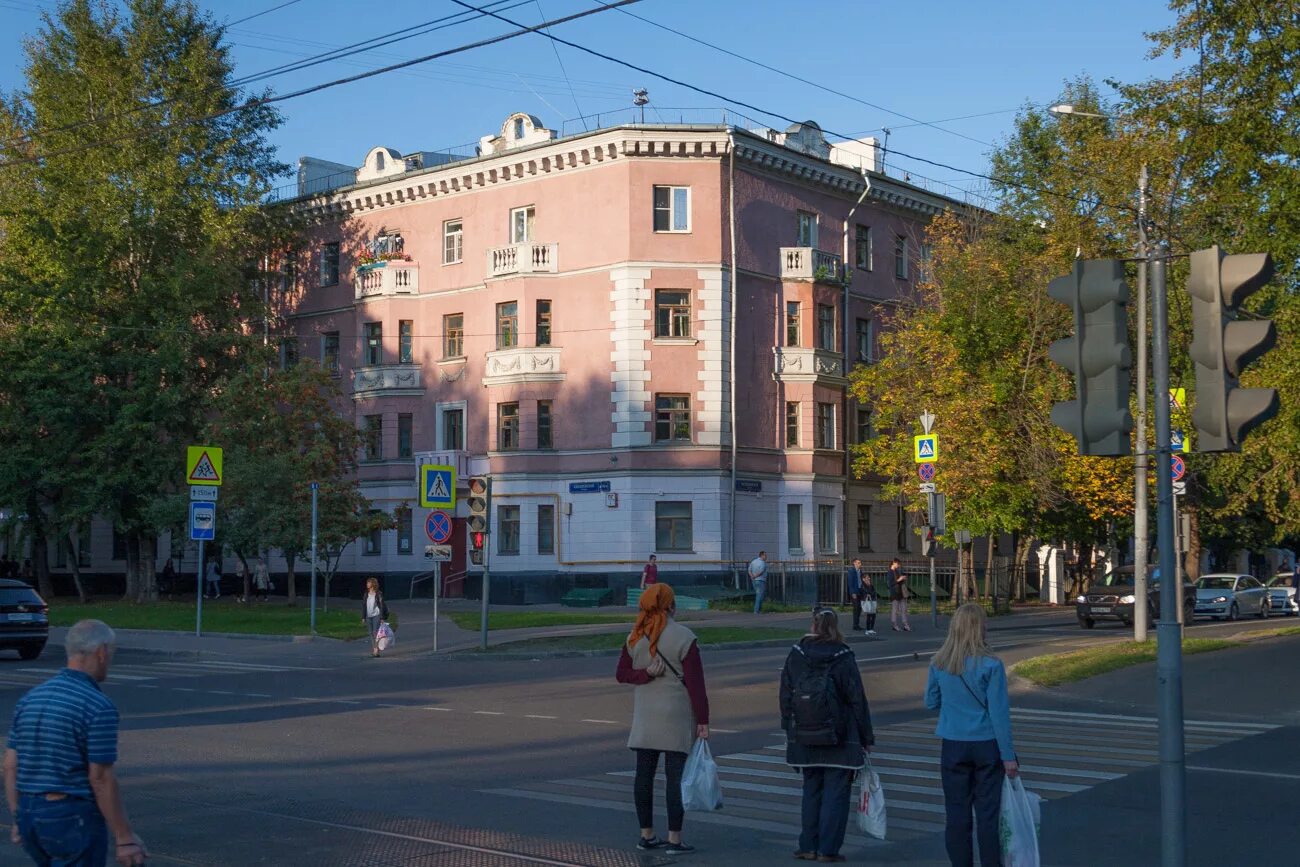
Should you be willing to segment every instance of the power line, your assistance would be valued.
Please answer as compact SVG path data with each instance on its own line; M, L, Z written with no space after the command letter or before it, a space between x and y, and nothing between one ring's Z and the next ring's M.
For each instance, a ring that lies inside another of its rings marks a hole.
M248 21L295 4L302 0L287 0L289 1L254 14L245 17L232 22L226 22L222 27L228 27Z
M552 47L559 67L569 87L571 97L580 116L582 115L582 108L578 101L576 93L574 93L572 84L569 80L563 61L558 50L558 45L554 42L550 42ZM544 20L546 16L540 4L540 0L533 0L539 12L539 17ZM586 129L584 121L584 130Z

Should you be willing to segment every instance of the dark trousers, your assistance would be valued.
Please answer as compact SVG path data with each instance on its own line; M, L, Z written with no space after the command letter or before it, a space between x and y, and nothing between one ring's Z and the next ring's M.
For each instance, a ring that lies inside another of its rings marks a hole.
M104 819L94 801L81 798L67 798L57 801L47 801L43 795L20 795L18 822L23 848L38 867L103 867L108 857L108 832Z
M943 739L941 753L941 773L946 809L945 843L951 864L957 867L971 867L974 863L972 844L972 808L974 812L980 856L981 867L999 867L1001 860L999 821L1002 787L1005 771L996 741L956 741Z
M861 596L855 593L849 595L850 603L852 607L852 622L854 631L859 631L861 628L860 620L862 615L861 608Z
M654 823L653 814L653 786L661 750L636 749L637 759L636 775L634 785L634 799L640 828L652 828ZM663 751L666 782L666 800L669 832L679 833L682 829L684 816L681 781L687 757L685 752Z
M855 771L851 769L831 767L803 767L802 828L799 843L799 851L830 856L838 855L844 841L849 813L852 787Z

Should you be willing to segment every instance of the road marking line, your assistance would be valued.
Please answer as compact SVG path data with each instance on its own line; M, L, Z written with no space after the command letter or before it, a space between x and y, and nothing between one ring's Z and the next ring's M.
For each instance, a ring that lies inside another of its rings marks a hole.
M550 715L529 714L525 714L525 718L538 719L542 719L553 720L558 719L558 717Z
M1187 765L1188 770L1236 774L1243 775L1296 780L1300 780L1300 775L1277 772L1258 771L1243 769L1220 768L1216 767L1200 766L1195 766Z
M236 668L254 671L330 671L331 669L323 667L314 667L244 663L232 661L216 660L211 661L197 660L190 663L162 662L155 664L163 666L196 666L208 668Z
M207 690L208 694L227 695L239 695L235 692L212 690Z
M274 697L270 694L252 693L243 693L243 695L247 697L264 698L270 698Z
M616 721L599 719L581 719L582 722L599 724L618 725L621 724Z
M483 715L500 716L505 715L504 712L484 711L474 711L473 714L478 715Z
M1079 717L1101 719L1130 720L1157 723L1159 718L1146 716L1134 716L1071 711L1067 712L1030 708L1012 708L1012 715L1031 713L1040 715L1066 717ZM1212 726L1223 725L1264 730L1271 730L1279 727L1275 725L1243 722L1194 720L1184 720L1185 724L1206 725Z
M740 730L733 730L729 729L717 728L710 727L711 733L718 733L727 734L740 733Z
M159 688L156 684L145 684L137 683L131 685L141 688Z
M397 708L402 709L410 706L405 705L389 703L376 703L375 707L376 706L380 707L393 708Z
M338 703L350 705L359 705L363 703L363 702L355 700L347 700L334 699L328 700L334 703Z
M450 712L454 709L442 707L425 706L420 708L425 710L432 711L446 712Z

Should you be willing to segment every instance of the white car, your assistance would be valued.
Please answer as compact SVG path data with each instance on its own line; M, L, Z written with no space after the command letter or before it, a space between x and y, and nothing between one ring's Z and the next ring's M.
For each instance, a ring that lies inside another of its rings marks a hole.
M1262 618L1267 617L1270 609L1269 594L1264 585L1252 576L1232 573L1203 575L1196 583L1197 595L1194 615L1213 617L1217 619L1236 620L1244 614L1253 614Z
M1285 615L1290 614L1300 615L1300 606L1297 602L1293 582L1293 573L1286 571L1278 574L1267 582L1270 613Z

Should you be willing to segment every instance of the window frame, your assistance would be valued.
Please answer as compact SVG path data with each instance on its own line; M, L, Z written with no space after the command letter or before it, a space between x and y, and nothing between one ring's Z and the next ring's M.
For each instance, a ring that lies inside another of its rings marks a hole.
M399 321L399 341L398 364L413 364L413 320L404 319Z
M799 448L801 439L801 409L802 403L798 401L786 401L784 422L785 434L784 438L785 448Z
M327 242L322 245L318 267L318 288L323 288L339 284L341 267L340 254L340 242Z
M907 235L895 235L895 278L902 280L909 280L909 273L908 250L909 245Z
M464 334L464 313L451 313L443 315L443 359L465 358ZM459 350L453 354L452 348ZM453 328L453 320L457 322Z
M802 533L802 503L786 503L786 511L787 551L791 553L804 553ZM797 543L792 546L791 542Z
M863 444L873 439L875 434L872 419L872 413L865 403L857 402L854 406L854 435L856 444Z
M363 434L364 462L370 462L383 461L383 413L363 415L364 427Z
M539 504L537 508L537 526L536 549L538 555L554 555L556 551L555 542L555 529L556 507L552 504Z
M871 503L857 503L856 508L856 526L857 552L871 552L871 507Z
M652 231L657 234L685 234L691 232L691 187L683 185L652 185ZM658 192L662 190L667 191L667 205L660 205ZM665 216L664 228L660 228L660 213ZM684 217L684 227L679 227L677 217ZM678 194L684 194L684 202L679 201Z
M407 506L397 510L396 518L397 530L397 554L413 554L413 510Z
M521 518L521 507L517 505L502 505L497 507L498 520L497 547L496 554L504 556L518 556L520 552Z
M455 405L439 405L438 410L439 440L442 444L442 449L448 451L461 451L465 449L465 418L468 406L462 403ZM457 434L455 438L455 445L447 445L453 431ZM450 423L451 418L457 419L455 424Z
M796 348L800 347L801 343L802 306L800 301L787 301L785 303L785 346Z
M817 339L816 344L818 349L832 351L836 349L837 318L835 305L819 304L816 307Z
M856 318L855 323L855 333L857 349L857 359L859 363L872 364L875 360L874 352L875 338L875 318Z
M341 351L340 332L336 331L321 332L321 367L333 377L341 376Z
M907 511L905 506L901 504L897 506L897 516L898 520L897 533L897 547L900 552L908 552L908 546L909 536L907 524Z
M553 400L537 400L536 431L537 449L554 449L553 426L554 422L553 407Z
M463 262L463 248L464 236L463 217L443 221L443 248L442 265L458 264Z
M519 346L518 318L518 301L506 301L495 304L496 318L496 348L500 350L514 348Z
M552 319L553 308L551 299L537 299L535 303L535 345L539 347L544 346L551 346L553 338Z
M383 363L383 334L382 321L377 322L367 322L363 324L363 360L365 366L377 366Z
M655 501L655 550L661 552L693 553L693 502L688 501ZM685 514L666 514L669 506L673 512L680 512L684 510ZM680 538L684 521L685 540Z
M688 339L692 338L691 303L691 291L687 289L675 289L666 288L655 290L654 303L654 339ZM680 303L669 300L664 300L666 296L680 296L685 299Z
M496 404L496 451L516 451L520 449L519 434L519 404L516 400L512 402L504 402Z
M796 210L796 242L794 246L816 249L818 245L818 232L819 217L816 212L800 209Z
M534 243L535 233L536 207L531 204L510 209L509 228L511 245ZM517 224L516 215L523 215L522 234L516 230L522 227Z
M856 224L855 237L855 264L858 269L870 272L874 271L874 240L871 226L863 224Z
M362 553L363 556L381 556L383 552L383 531L380 529L374 529L365 534L365 542ZM372 515L379 514L382 511L373 509L368 512Z
M279 343L280 368L283 372L289 370L296 366L300 358L298 340L296 336L282 338Z
M839 550L837 544L838 539L837 524L835 512L836 507L832 504L820 503L817 506L817 546L819 554L835 553Z
M831 402L816 402L815 433L815 448L822 450L836 450L836 421L835 404Z
M397 449L399 458L410 458L414 457L413 446L413 423L414 415L410 413L399 413L397 417L397 426L398 444Z
M692 443L693 438L690 395L679 393L655 393L654 441L658 443ZM660 424L667 425L667 435L660 437ZM677 435L684 422L687 434L684 438ZM670 405L669 401L684 401L684 405Z

